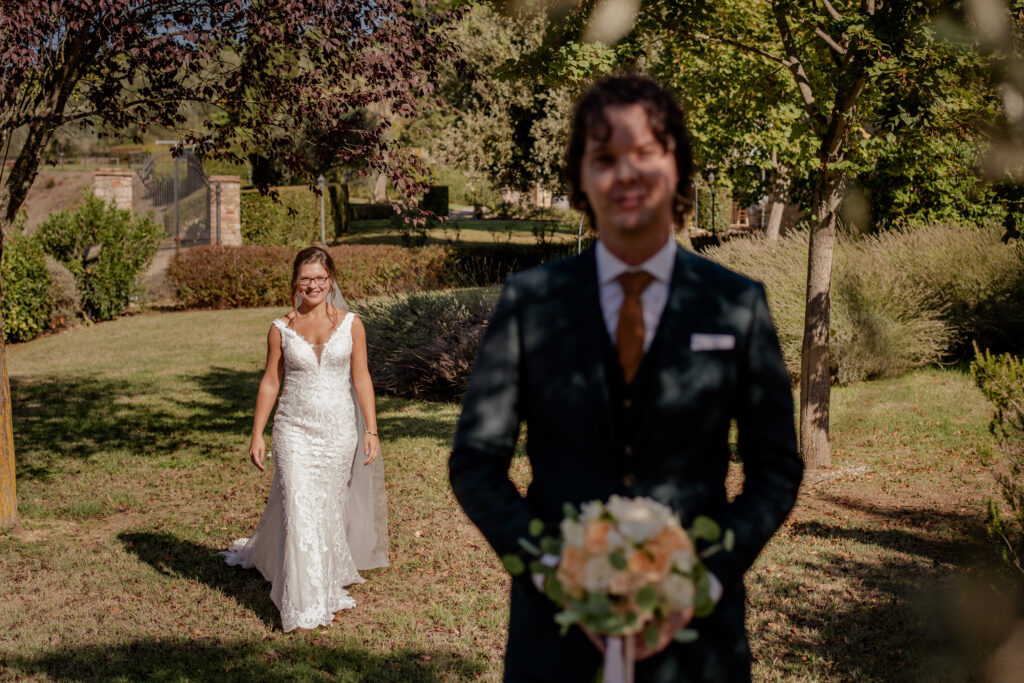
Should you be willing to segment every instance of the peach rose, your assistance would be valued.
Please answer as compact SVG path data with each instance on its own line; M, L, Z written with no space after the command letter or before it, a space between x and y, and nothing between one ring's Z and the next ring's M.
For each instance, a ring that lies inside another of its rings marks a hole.
M585 530L585 536L584 545L588 554L593 555L598 555L604 552L607 548L607 540L611 525L606 520L599 520L587 526Z
M572 595L577 595L582 591L585 563L585 557L582 550L574 546L568 546L563 549L557 573L558 578L566 592Z
M634 550L627 559L627 569L643 578L646 582L655 583L661 580L668 572L671 566L671 553L665 549L657 546L652 547L650 543L643 550Z

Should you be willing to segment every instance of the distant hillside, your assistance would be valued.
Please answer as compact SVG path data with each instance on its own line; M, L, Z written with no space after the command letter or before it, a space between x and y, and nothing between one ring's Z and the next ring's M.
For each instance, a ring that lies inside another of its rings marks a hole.
M91 191L94 170L62 170L47 168L39 173L29 192L24 205L27 215L27 231L32 232L53 212L67 209L77 202L86 191Z

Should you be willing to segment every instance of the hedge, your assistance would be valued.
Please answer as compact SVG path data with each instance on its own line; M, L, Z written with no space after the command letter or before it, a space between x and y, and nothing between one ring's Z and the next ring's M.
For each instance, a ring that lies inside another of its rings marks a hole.
M45 253L35 238L21 234L13 234L5 242L0 263L0 280L2 284L2 310L5 342L18 342L27 341L37 336L47 328L53 308L53 302L49 295L51 280L46 265Z
M257 192L244 192L241 197L241 231L244 244L250 245L302 247L320 238L320 207L321 199L306 186L272 187L278 194L278 201ZM331 238L339 236L347 229L349 212L347 192L343 186L332 184L326 187L324 199L326 237Z
M290 283L292 263L298 250L286 247L254 246L206 246L182 251L174 257L167 272L178 301L188 308L218 308L290 305ZM347 300L435 288L440 286L445 254L444 248L434 246L413 250L391 245L344 245L327 248L338 268L339 286Z

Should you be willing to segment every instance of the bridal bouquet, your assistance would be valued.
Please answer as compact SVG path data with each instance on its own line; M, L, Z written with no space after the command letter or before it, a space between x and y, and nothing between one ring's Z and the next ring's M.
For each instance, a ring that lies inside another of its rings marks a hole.
M734 539L730 530L723 535L717 523L706 517L698 517L687 531L669 507L652 499L612 496L609 500L584 503L578 511L567 503L558 538L543 537L544 523L535 519L530 526L531 539L520 539L520 544L533 559L528 568L547 596L563 608L555 617L564 634L572 624L578 624L591 634L606 637L606 680L610 680L609 668L625 667L627 681L632 677L631 636L642 633L647 648L657 646L661 622L676 613L706 617L714 607L713 579L700 560L717 551L730 550ZM520 555L507 555L502 559L512 574L522 574L527 568ZM683 628L673 636L679 642L690 642L698 636L694 630ZM715 544L698 553L694 544L700 540ZM611 663L608 657L621 655L625 661Z

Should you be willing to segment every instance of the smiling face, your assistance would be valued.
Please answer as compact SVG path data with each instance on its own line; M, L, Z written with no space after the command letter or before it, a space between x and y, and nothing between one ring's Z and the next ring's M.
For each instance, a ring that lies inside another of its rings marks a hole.
M614 253L622 245L650 244L660 248L668 238L673 224L673 201L679 178L675 156L657 138L651 129L646 111L640 104L608 105L603 108L604 130L592 131L586 139L580 166L580 186L593 213L598 236Z
M312 262L303 264L298 270L297 285L298 293L302 295L303 303L309 306L317 306L325 300L331 289L333 283L327 269L320 263Z

